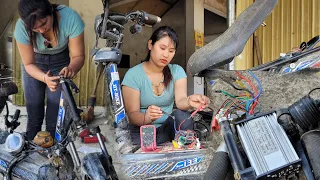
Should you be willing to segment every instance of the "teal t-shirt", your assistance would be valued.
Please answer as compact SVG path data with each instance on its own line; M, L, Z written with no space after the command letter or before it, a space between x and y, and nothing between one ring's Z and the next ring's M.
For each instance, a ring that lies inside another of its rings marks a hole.
M55 47L51 48L47 48L44 44L45 39L44 38L40 33L35 33L36 36L37 48L34 48L34 52L42 54L56 54L61 52L67 48L69 40L69 38L73 38L79 36L84 30L85 25L79 14L71 8L63 5L59 5L56 10L58 10L60 15L59 26L59 32L58 43ZM30 44L30 39L23 22L20 18L16 24L14 34L16 41L22 44Z
M181 66L174 64L170 64L168 65L171 71L172 76L172 80L167 88L165 88L163 93L159 96L154 95L152 87L152 83L149 79L145 72L141 63L129 69L124 78L121 84L139 91L140 93L140 111L144 113L149 105L155 105L160 107L164 112L171 113L173 109L174 99L174 84L177 80L188 77L187 76L184 70ZM168 117L166 114L152 123L157 127L161 126L161 125Z

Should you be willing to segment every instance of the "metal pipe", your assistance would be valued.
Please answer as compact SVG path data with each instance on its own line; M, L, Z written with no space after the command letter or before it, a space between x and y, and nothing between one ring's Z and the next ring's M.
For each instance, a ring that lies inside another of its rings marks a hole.
M227 22L229 28L234 22L235 20L235 0L228 0L227 3ZM229 70L234 70L235 68L235 63L233 59L229 64L228 63L226 68Z
M104 143L100 134L100 133L95 134L97 135L98 141L103 154L104 154L106 158L109 158L109 155Z
M115 48L119 49L122 44L122 42L124 35L121 33L119 36L118 41L116 43L116 47Z
M76 164L77 169L79 167L80 167L81 164L79 156L77 152L73 141L72 141L68 144L70 144L70 147L72 155Z

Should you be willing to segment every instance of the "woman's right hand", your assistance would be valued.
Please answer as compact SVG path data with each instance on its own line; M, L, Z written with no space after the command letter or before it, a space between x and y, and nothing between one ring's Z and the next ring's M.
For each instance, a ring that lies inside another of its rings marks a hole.
M150 105L146 111L146 115L152 122L158 119L163 115L162 111L160 107L154 105Z
M50 69L44 76L43 80L47 85L51 92L52 90L52 92L56 91L59 81L60 77L58 76L52 76L51 71L50 73Z

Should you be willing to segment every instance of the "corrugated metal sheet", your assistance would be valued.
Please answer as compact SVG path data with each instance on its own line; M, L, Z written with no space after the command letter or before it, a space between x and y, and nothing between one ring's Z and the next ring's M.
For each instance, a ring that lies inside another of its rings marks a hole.
M313 37L320 34L320 29L319 25L320 19L320 0L280 0L270 16L264 22L268 25L265 27L260 26L254 35L258 37L259 45L261 50L262 62L265 63L273 60L279 57L280 53L284 53L290 51L294 47L300 47L301 42L310 40ZM257 65L257 57L253 50L253 41L251 37L244 51L237 59L235 65L236 69L246 69L252 67L253 65ZM242 0L237 2L236 9L238 15L254 1L252 0Z
M252 50L253 44L253 38L251 37L248 41L243 51L243 53L238 56L235 61L235 69L239 69L238 70L242 69L246 69L250 67L252 67L252 58L253 48ZM249 5L253 3L253 0L240 0L242 1L237 1L236 8L236 16L240 16L238 15L245 10Z

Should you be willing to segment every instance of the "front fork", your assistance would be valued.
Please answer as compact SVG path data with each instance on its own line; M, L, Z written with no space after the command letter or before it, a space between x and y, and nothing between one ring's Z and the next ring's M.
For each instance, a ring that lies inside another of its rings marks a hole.
M81 166L81 162L77 151L75 145L73 141L72 140L69 144L71 151L72 158L74 159L77 169L78 168Z
M55 140L59 143L68 143L69 146L71 151L72 158L73 158L77 168L79 168L81 165L80 159L74 143L72 140L68 139L68 133L71 127L72 123L72 121L79 122L80 120L81 119L74 99L70 87L78 94L79 90L75 84L71 81L67 82L69 80L63 80L60 82L62 88L59 105L59 108L57 120L55 136ZM70 142L65 142L68 141Z
M117 66L118 65L114 63L110 63L106 65L104 71L106 84L108 85L111 97L112 111L113 116L114 114L115 124L116 127L125 128L127 124L127 122L124 105L121 89L121 85L118 71Z
M98 140L102 152L101 156L100 153L90 153L85 156L83 160L83 169L86 175L87 175L92 178L95 177L104 177L104 179L107 179L118 180L118 177L112 162L112 158L109 154L105 145L104 141L102 140L100 127L98 125L97 127L91 128L90 129L91 132L97 136ZM101 171L100 167L104 169L104 171ZM92 164L96 165L93 168Z

